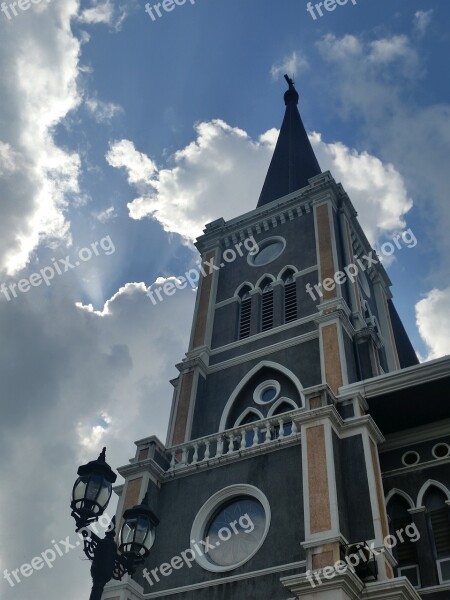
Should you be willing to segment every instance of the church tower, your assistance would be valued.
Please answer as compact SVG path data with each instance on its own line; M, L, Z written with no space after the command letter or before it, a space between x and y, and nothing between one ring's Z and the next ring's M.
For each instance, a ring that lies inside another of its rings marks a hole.
M399 572L401 552L416 541L404 534L398 550L385 544L393 530L387 514L379 446L385 441L379 422L392 434L402 429L401 410L409 395L396 398L397 391L420 385L424 377L411 344L392 302L391 282L359 224L356 212L342 185L320 168L298 110L299 96L292 81L286 75L285 114L274 153L256 208L227 222L222 217L208 224L196 244L203 262L189 347L178 368L166 446L153 436L137 442L136 456L119 471L126 482L116 490L120 497L118 516L149 493L151 507L159 519L155 542L144 568L123 582L108 585L105 600L136 600L163 598L171 600L349 600L353 598L399 600L420 598L413 575ZM406 428L426 426L448 417L436 401L428 413L407 418ZM435 362L428 377L438 388L449 374L448 362ZM379 408L392 391L395 410L389 423ZM416 532L410 512L402 523ZM353 567L349 558L359 553L359 565ZM444 515L450 535L449 502ZM391 442L397 454L402 444ZM420 552L427 553L423 538Z

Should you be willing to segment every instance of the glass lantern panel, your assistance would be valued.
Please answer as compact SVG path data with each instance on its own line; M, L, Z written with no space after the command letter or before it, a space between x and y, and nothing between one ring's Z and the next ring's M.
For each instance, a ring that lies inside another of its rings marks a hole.
M147 518L143 517L139 517L137 521L136 531L135 536L135 542L139 544L144 545L145 539L148 533L149 527L150 529L150 524Z
M111 482L103 481L103 486L99 493L97 501L100 506L101 506L103 510L108 504L111 496L112 490L112 486Z
M84 478L79 478L75 484L74 486L73 493L73 500L75 501L79 501L84 499L86 487L86 479Z
M104 480L100 475L92 475L89 480L85 496L87 500L96 501L102 487Z
M121 538L122 544L128 544L133 542L136 525L136 519L128 520L123 524L121 534Z
M150 550L154 542L155 538L155 533L153 527L150 530L149 528L148 534L145 541L145 546L147 550Z

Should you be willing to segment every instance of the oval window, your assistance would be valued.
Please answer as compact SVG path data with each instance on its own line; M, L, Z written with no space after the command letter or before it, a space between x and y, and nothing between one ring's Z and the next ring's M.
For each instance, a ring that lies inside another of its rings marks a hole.
M252 255L249 254L247 258L249 264L253 266L258 267L266 265L273 261L281 255L286 246L286 241L280 237L272 237L258 243L258 247L259 249L256 254Z

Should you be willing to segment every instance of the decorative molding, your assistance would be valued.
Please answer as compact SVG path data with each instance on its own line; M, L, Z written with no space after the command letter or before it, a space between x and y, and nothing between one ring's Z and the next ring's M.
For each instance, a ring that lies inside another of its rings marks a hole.
M243 413L239 416L234 425L234 428L240 427L243 421L249 414L253 414L258 417L258 420L262 420L264 419L264 415L256 408L252 407L247 407Z
M421 471L425 469L439 465L446 464L450 464L450 457L442 459L434 459L430 461L421 462L412 466L398 468L383 472L382 475L383 479L394 476L398 476L398 475L416 471Z
M331 174L328 171L308 180L310 184L283 197L229 221L219 219L207 225L204 230L204 234L198 238L195 245L201 253L220 244L228 247L232 243L236 243L238 236L242 239L250 235L260 234L262 230L267 231L274 229L281 223L311 213L311 207L315 204L331 200L334 206L337 206L337 200L339 193L339 188Z
M266 360L263 360L252 368L241 380L235 388L229 398L222 413L219 428L219 432L223 432L227 429L226 425L229 414L234 403L239 394L247 383L251 380L254 375L264 368L270 368L283 374L290 379L295 386L302 401L302 405L305 406L305 401L303 387L300 381L295 374L284 366L274 362Z
M281 397L273 404L268 412L268 417L272 417L273 416L275 411L283 404L287 404L291 406L291 410L298 410L299 408L294 401L286 397Z
M414 386L441 379L445 377L449 377L450 367L450 355L437 359L389 373L385 374L359 382L347 385L340 388L340 394L350 394L356 392L362 392L368 398L374 397Z
M424 506L423 501L424 496L430 487L435 487L442 491L447 498L447 501L450 501L450 492L446 486L440 482L432 479L430 479L424 483L420 489L418 493L416 507L420 507Z
M405 492L397 488L392 488L389 492L385 498L385 503L386 507L392 498L397 495L403 498L409 505L411 510L415 508L414 500L413 502L412 498Z
M449 437L450 433L450 419L446 419L435 423L431 424L409 429L408 430L392 434L387 434L385 443L379 448L382 453L413 445L416 445L422 442L436 440L437 442L440 438Z
M213 356L248 344L253 342L279 333L314 321L317 316L316 313L273 328L264 332L260 332L250 337L227 344L210 350L210 355ZM188 352L186 356L191 356Z
M180 594L210 587L214 587L228 583L250 579L289 570L305 568L305 561L297 561L299 562L290 563L273 567L225 577L204 582L167 590L163 590L143 595L141 600L154 599L158 599L162 597Z
M260 357L264 357L270 354L319 338L319 334L317 330L290 338L262 348L248 352L244 355L240 355L222 362L215 363L208 368L208 373L214 372L229 368L233 366L240 365L244 362L250 361Z

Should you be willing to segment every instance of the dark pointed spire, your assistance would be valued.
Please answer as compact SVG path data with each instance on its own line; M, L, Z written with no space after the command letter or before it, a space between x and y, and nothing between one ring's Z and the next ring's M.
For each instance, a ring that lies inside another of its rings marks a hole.
M259 207L308 185L308 179L321 173L321 169L312 148L298 110L299 95L294 86L292 79L285 75L289 88L284 95L286 111L275 149L257 206Z

